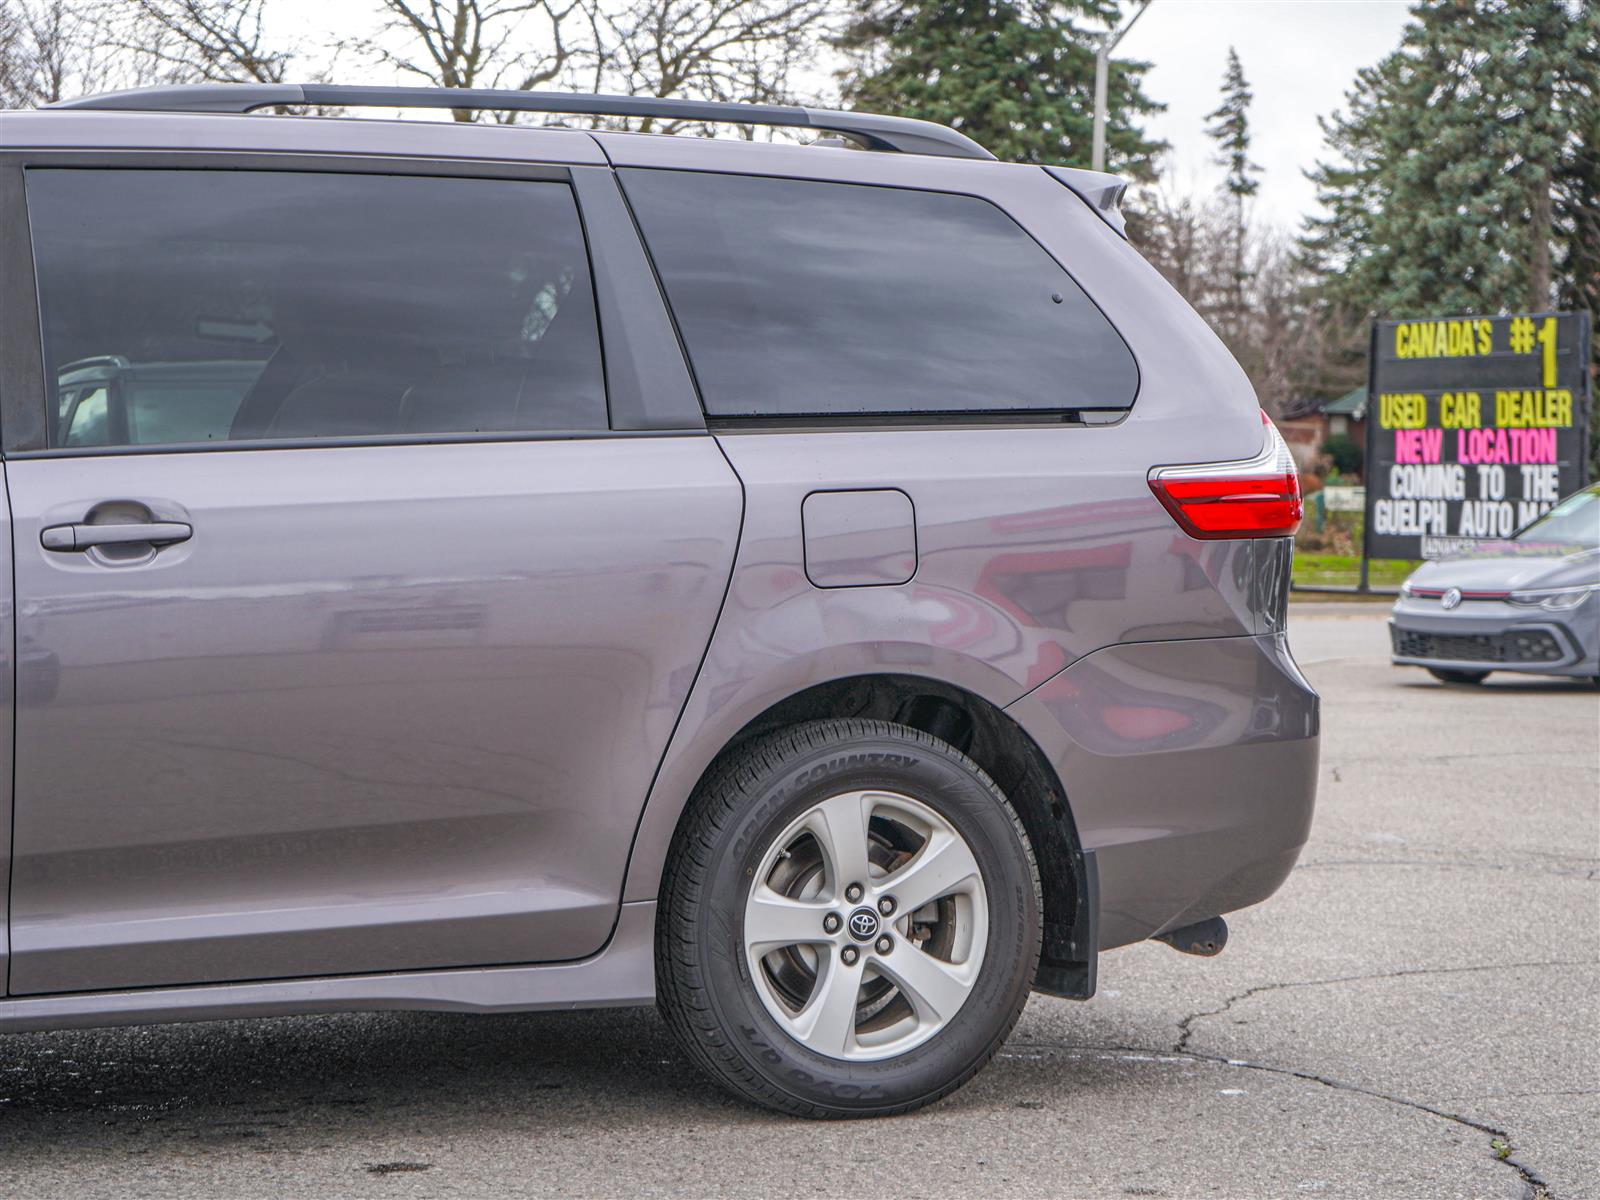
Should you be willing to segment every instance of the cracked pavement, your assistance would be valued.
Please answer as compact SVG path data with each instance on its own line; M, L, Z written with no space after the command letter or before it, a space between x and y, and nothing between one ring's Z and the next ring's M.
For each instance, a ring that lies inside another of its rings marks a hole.
M1086 1004L1035 996L997 1061L948 1101L908 1118L841 1124L793 1122L737 1104L698 1079L651 1010L480 1017L440 1014L375 1014L11 1036L0 1040L0 1196L821 1195L1491 1197L1600 1195L1600 694L1576 686L1494 676L1483 689L1449 688L1387 664L1382 605L1297 605L1290 629L1297 656L1325 699L1319 812L1303 859L1278 897L1230 918L1231 944L1218 959L1187 958L1150 943L1103 956L1098 998Z

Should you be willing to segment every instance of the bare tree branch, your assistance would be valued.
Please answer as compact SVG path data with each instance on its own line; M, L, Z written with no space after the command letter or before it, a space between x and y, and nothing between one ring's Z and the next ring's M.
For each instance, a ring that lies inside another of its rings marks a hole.
M599 79L601 88L643 96L694 98L723 101L792 102L796 69L813 61L834 7L828 0L641 0L625 8L604 6L595 13L603 53ZM685 123L675 121L659 127L667 132L682 128ZM646 131L657 127L648 119L638 126Z
M386 22L377 36L356 40L354 49L432 86L452 88L482 87L531 90L561 79L578 64L581 54L592 51L591 43L574 43L573 28L589 17L580 0L378 0ZM479 114L469 107L451 110L458 121L475 121Z
M98 6L66 0L0 0L0 103L7 107L41 106L87 92L103 90L142 81L125 64L117 61L107 41Z
M1239 230L1235 206L1221 196L1198 200L1148 188L1130 203L1130 230L1141 252L1210 323L1248 374L1262 405L1273 415L1292 414L1309 401L1328 398L1343 381L1339 365L1344 339L1341 315L1328 313L1310 294L1309 277L1284 233L1252 220Z
M440 87L528 90L551 86L645 96L780 102L795 99L795 80L814 61L837 0L556 0L370 0L374 21L371 33L330 45L413 81ZM308 47L277 32L268 22L269 0L0 0L0 95L14 104L41 103L77 91L105 89L106 66L117 66L120 83L189 81L279 83L302 77L327 78L330 67L324 47ZM672 132L693 123L646 121L639 127ZM466 106L451 111L458 121L475 121L486 115ZM518 114L490 114L494 120L515 121ZM93 86L73 83L94 74Z
M299 61L294 46L271 44L265 24L267 0L119 0L117 7L119 19L114 26L114 41L119 50L148 60L163 79L175 81L282 83Z

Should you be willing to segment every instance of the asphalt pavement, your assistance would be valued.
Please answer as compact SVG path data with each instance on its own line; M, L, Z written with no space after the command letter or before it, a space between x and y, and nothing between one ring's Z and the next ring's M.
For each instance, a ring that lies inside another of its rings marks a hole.
M430 1014L347 1015L0 1037L0 1196L756 1196L1433 1197L1600 1196L1600 692L1497 675L1481 688L1447 687L1387 664L1382 608L1340 603L1296 607L1290 641L1325 702L1320 804L1311 841L1285 888L1267 904L1231 917L1232 941L1221 957L1203 961L1149 943L1103 956L1098 997L1086 1004L1035 996L1007 1048L973 1083L929 1111L886 1121L821 1124L779 1118L729 1099L692 1072L652 1010L488 1017Z

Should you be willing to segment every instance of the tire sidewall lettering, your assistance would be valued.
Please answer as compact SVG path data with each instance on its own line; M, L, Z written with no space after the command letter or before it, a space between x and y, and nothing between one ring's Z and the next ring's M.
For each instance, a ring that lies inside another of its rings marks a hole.
M803 789L838 773L859 770L865 768L913 770L921 765L921 760L913 755L898 752L872 751L845 751L837 754L827 762L816 764L801 771L790 780L789 790Z

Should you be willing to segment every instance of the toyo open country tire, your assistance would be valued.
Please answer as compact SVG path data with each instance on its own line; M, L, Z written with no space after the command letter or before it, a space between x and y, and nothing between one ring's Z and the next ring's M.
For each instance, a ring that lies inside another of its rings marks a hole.
M759 737L729 753L692 798L666 864L656 946L658 1005L689 1057L711 1077L742 1097L790 1114L826 1118L895 1114L931 1103L963 1084L993 1056L1016 1023L1029 993L1039 954L1042 901L1035 859L1019 819L998 787L963 753L924 732L882 721L844 719L811 722Z

